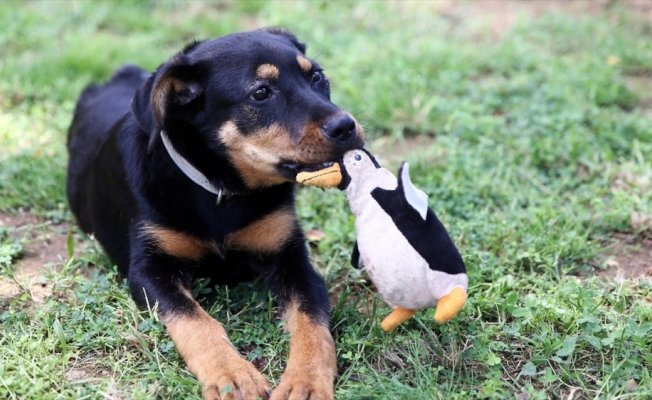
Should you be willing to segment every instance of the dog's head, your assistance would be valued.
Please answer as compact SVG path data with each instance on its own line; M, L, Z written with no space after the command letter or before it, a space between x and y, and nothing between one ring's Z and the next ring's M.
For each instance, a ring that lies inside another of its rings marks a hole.
M318 64L305 56L305 46L297 41L295 36L282 28L270 28L251 32L234 34L206 42L193 43L165 64L161 65L148 81L137 91L132 103L132 112L142 129L149 134L149 152L159 147L160 131L166 131L177 150L210 178L223 176L225 167L234 172L247 188L256 188L270 186L294 180L297 173L305 170L318 169L341 158L346 151L363 146L363 130L357 121L348 113L331 103L329 81ZM221 159L228 159L228 165L220 164Z

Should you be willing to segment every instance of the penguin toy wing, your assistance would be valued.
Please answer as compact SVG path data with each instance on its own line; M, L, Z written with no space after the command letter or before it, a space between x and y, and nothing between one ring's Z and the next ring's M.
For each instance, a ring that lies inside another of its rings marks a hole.
M414 218L418 223L422 223L426 221L428 210L428 195L424 192L413 185L409 175L409 165L407 162L403 162L399 171L398 185L397 190L402 193L408 213L412 213Z

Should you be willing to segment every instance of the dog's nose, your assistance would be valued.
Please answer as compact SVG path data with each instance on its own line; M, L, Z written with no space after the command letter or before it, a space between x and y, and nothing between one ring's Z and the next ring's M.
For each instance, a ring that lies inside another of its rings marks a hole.
M356 125L354 119L346 113L332 118L322 127L326 136L341 143L346 143L356 136Z

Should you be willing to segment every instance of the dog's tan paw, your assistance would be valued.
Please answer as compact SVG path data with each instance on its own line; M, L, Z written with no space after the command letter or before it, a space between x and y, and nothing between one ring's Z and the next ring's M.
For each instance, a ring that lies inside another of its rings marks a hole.
M294 371L288 370L283 375L280 384L272 393L271 400L330 400L334 399L333 388L333 375L331 371L311 371L307 368L299 371Z
M223 367L213 370L210 377L204 377L202 384L202 393L204 400L254 400L260 398L265 400L269 399L270 387L266 379L251 363L239 358L235 358Z

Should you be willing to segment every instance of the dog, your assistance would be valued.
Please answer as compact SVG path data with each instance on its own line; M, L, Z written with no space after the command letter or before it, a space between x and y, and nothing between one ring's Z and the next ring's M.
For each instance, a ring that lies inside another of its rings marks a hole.
M329 307L326 286L309 262L305 240L294 209L294 181L298 172L320 169L341 158L346 151L364 146L364 132L357 120L330 101L330 82L317 62L306 57L304 44L284 28L267 28L190 44L151 74L133 65L122 66L105 84L89 86L78 99L68 138L69 161L66 189L71 209L82 231L92 233L128 280L131 296L140 307L157 304L159 314L176 348L201 385L203 399L332 399L337 366L335 348L329 328ZM251 279L259 275L273 293L290 336L290 351L286 369L273 393L263 375L233 349L223 325L206 313L191 295L190 284L198 277L211 277L211 282L230 284Z

